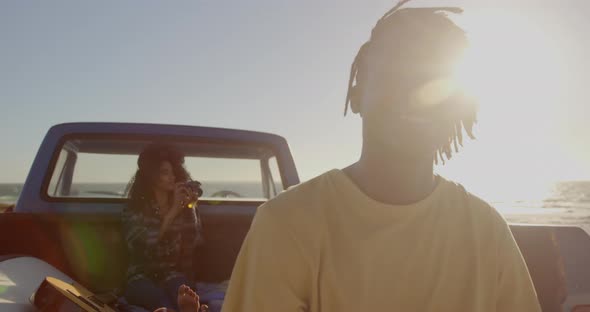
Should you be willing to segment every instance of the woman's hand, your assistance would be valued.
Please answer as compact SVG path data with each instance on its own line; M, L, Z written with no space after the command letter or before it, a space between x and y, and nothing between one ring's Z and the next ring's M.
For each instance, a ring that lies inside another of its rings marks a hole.
M190 190L184 183L177 183L174 191L173 204L170 210L167 215L169 215L172 220L184 209L188 209L187 205L198 200L197 195Z
M159 237L162 238L169 227L173 222L176 217L185 209L191 209L186 206L190 203L194 202L198 199L197 195L191 192L189 188L183 183L177 183L174 190L173 195L173 201L172 206L166 214L160 229L160 233Z
M174 193L172 203L172 208L171 206L169 214L172 214L175 218L182 209L186 207L186 206L190 201L190 190L182 183L176 183L174 189Z

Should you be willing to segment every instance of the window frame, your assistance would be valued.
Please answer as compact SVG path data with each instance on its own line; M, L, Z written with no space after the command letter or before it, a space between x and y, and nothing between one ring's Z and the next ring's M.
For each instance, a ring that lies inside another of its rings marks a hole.
M262 162L266 162L273 157L277 157L277 163L279 160L279 152L274 145L249 142L227 139L213 139L205 137L191 136L176 136L162 135L158 136L137 134L107 134L85 133L72 133L61 137L51 156L51 160L45 174L40 190L40 198L45 201L55 203L103 203L107 204L118 203L126 203L128 198L82 197L54 197L49 195L49 188L60 154L67 142L76 139L85 140L105 140L130 141L165 142L197 144L202 143L252 147L253 146L260 148L266 149L272 154L264 158L258 158ZM211 205L229 204L234 205L245 205L250 206L254 203L260 203L262 199L250 198L216 198L199 200L202 204ZM282 172L279 163L280 181L284 190L285 188L284 172ZM68 157L66 164L62 170L66 170L67 164L71 157ZM73 166L68 170L69 174L73 174ZM263 188L265 174L261 175ZM75 159L78 154L73 154ZM72 153L68 153L68 156L72 156ZM264 188L262 194L266 194Z

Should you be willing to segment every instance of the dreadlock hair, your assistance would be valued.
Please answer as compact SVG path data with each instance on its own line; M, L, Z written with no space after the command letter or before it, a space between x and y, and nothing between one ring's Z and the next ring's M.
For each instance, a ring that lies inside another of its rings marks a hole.
M465 32L448 18L447 13L461 14L462 8L450 7L400 8L411 0L402 0L378 20L375 26L372 30L370 39L361 46L352 64L351 68L345 105L344 115L346 115L349 107L353 105L353 90L363 84L362 77L366 69L366 60L372 49L382 49L388 44L394 43L400 46L392 57L406 57L413 58L417 63L421 60L436 57L442 59L451 60L460 56L467 46L468 42ZM470 138L475 139L472 129L477 120L477 102L463 94L463 99L461 105L456 105L452 122L449 126L442 130L447 133L448 139L440 144L435 152L434 161L437 165L440 161L445 164L444 155L449 160L452 156L452 145L457 153L459 145L463 146L463 128ZM424 48L424 46L432 47L432 49Z

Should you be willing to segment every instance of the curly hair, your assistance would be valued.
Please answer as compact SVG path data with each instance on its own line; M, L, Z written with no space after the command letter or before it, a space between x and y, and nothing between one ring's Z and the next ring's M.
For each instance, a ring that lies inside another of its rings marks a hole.
M361 46L352 64L350 74L344 112L345 116L352 103L353 89L363 85L363 75L366 71L366 61L370 52L374 49L390 48L392 42L399 46L392 58L403 59L405 55L416 62L410 66L419 66L420 60L436 58L447 60L460 56L467 46L468 42L465 32L448 18L447 13L461 14L463 9L451 7L400 8L411 0L402 0L378 20L371 32L370 39ZM463 128L470 138L475 139L472 129L477 120L477 101L461 93L462 98L452 97L458 104L451 106L444 106L447 111L444 115L450 115L450 122L441 130L448 134L447 139L438 146L433 161L438 164L439 158L444 163L443 154L449 160L452 156L452 145L457 153L459 151L458 145L463 145Z
M153 187L159 175L160 166L164 162L169 162L172 166L176 182L185 182L191 179L190 175L184 166L184 157L183 153L171 145L163 143L152 143L145 148L140 154L137 162L138 168L134 176L126 187L126 194L129 199L129 208L136 210L141 210L150 201L154 199Z

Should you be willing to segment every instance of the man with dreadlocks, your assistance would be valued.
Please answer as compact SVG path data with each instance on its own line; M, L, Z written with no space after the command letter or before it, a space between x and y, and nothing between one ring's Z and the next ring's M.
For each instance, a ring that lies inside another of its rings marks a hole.
M362 46L352 66L346 107L362 117L363 143L360 160L343 170L335 169L285 192L259 208L236 262L224 306L224 312L354 311L474 311L479 312L540 311L534 288L522 256L504 219L488 204L466 191L461 185L449 181L433 173L433 162L451 158L453 148L462 142L463 130L472 138L472 127L476 120L476 103L450 83L453 65L461 56L467 45L466 34L447 17L447 13L461 13L458 8L401 8L404 0L378 21L368 42Z

